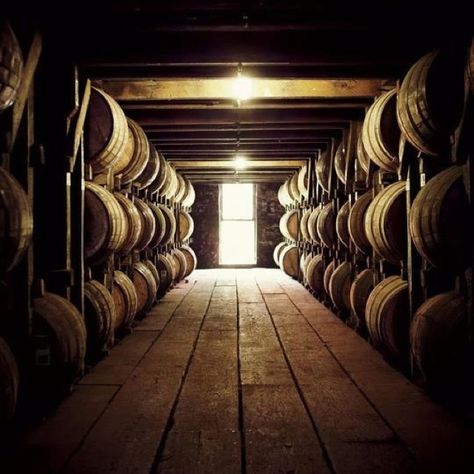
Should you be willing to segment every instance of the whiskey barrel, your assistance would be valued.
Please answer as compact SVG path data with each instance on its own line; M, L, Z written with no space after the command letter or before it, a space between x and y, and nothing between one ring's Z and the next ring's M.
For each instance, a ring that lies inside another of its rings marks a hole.
M366 233L364 223L367 210L372 200L372 190L370 190L358 197L358 199L353 204L350 210L348 220L348 229L350 237L357 248L363 253L368 254L371 252L371 246Z
M109 348L113 345L113 341L116 313L114 300L111 294L105 286L96 280L92 280L84 283L84 317L87 335L87 352L89 356L93 356Z
M412 204L409 217L410 233L418 252L434 266L443 270L462 271L468 264L468 234L469 210L466 190L463 181L463 166L451 166L428 181L418 194Z
M176 232L176 220L173 211L168 207L160 203L158 206L162 212L165 219L165 233L160 245L163 246L173 242Z
M468 342L468 322L466 301L464 297L454 292L448 292L434 296L421 305L415 314L410 327L411 352L420 371L429 385L453 389L455 385L466 379L469 368Z
M9 107L14 103L22 77L23 69L23 59L22 52L17 39L9 23L5 20L0 20L0 72L0 113Z
M160 278L158 270L154 263L150 260L146 258L143 262L153 275L155 282L157 290L158 289L160 285Z
M160 152L155 148L158 158L159 163L158 172L155 178L148 188L148 192L151 194L158 192L159 194L165 183L169 170L164 157L161 152Z
M461 118L464 96L464 66L452 51L438 50L426 54L411 67L404 79L399 90L397 106L397 117L400 128L408 141L418 150L428 155L437 155L450 149L450 138Z
M329 184L330 168L330 164L331 158L329 150L324 150L321 154L316 164L315 170L317 182L324 191L329 192Z
M398 152L400 136L400 129L397 122L396 108L397 106L397 89L385 93L378 97L369 109L364 120L362 131L362 146L364 151L371 160L384 171L393 172L397 171L399 163Z
M352 265L348 262L344 262L336 267L329 280L329 293L334 306L341 311L350 311L350 290L352 282Z
M22 258L31 242L33 231L33 220L32 211L26 193L16 179L9 173L4 168L0 167L0 275L12 269Z
M280 219L279 223L280 231L283 236L293 241L299 240L298 239L299 217L297 209L291 209L284 214Z
M311 237L308 231L308 222L312 212L312 210L308 208L303 211L302 216L300 222L300 233L301 239L310 243Z
M362 137L362 132L361 132L358 138L356 150L357 158L359 164L363 171L367 174L369 173L369 163L370 159L367 154L367 153L364 148Z
M193 186L189 179L185 178L186 188L186 193L182 200L182 205L185 207L189 208L194 204L196 195L195 196L195 191Z
M288 206L292 204L294 200L292 195L290 193L289 186L289 182L287 179L280 187L278 191L278 199L281 205L284 207Z
M128 134L127 120L122 110L115 100L107 94L99 89L92 86L87 115L86 126L86 147L85 162L91 166L94 173L96 174L104 172L111 168L116 173L120 172L126 161L123 156L126 151L127 144L129 139Z
M114 305L116 310L116 317L114 321L114 330L117 331L129 326L134 319L137 312L138 296L134 285L130 278L124 273L120 271L115 271L112 292L112 297L114 301Z
M358 320L358 326L362 328L366 327L365 318L365 310L368 298L374 287L374 275L371 269L365 269L358 274L351 285L350 294L350 305L353 312Z
M334 210L334 206L332 202L330 202L323 207L317 221L317 233L321 242L326 246L330 248L333 247L336 241L336 235L335 222L336 218Z
M179 239L182 243L190 238L194 230L194 222L191 215L187 212L183 210L179 210Z
M407 244L407 236L406 227L407 223L406 210L405 181L399 181L388 186L379 193L375 197L368 207L366 212L364 224L367 237L377 254L391 263L398 265L405 255Z
M335 265L334 261L331 261L327 266L324 272L323 281L323 286L326 293L330 298L330 293L330 289L329 285L331 277L335 269Z
M301 195L298 185L298 173L295 172L292 176L289 183L289 188L290 186L292 197L293 195L294 200L299 201L300 201L302 196Z
M180 250L184 255L186 259L186 271L184 276L185 278L189 276L196 268L197 264L197 259L195 253L192 248L188 245L184 245L180 247Z
M177 180L174 169L170 165L166 160L166 165L165 165L167 169L165 177L165 181L158 195L168 198L166 199L171 199L174 195L176 190Z
M138 179L140 175L144 172L150 157L150 149L148 140L142 128L137 123L132 120L127 118L127 122L128 144L123 153L123 161L126 163L120 171L116 170L116 174L121 173L122 175L121 182L125 185L133 182Z
M12 421L15 413L18 395L19 381L19 370L14 356L10 348L7 344L4 339L0 337L0 430Z
M134 264L133 271L131 279L135 287L137 295L137 312L147 313L152 307L155 302L157 291L156 283L152 273L144 263L139 262Z
M282 249L279 259L279 265L282 270L288 275L294 278L298 277L299 266L298 251L298 247L294 245L289 245Z
M127 237L126 218L124 210L112 193L111 193L104 188L92 182L86 182L85 187L85 215L84 254L85 258L89 263L94 264L102 263L114 252L122 247Z
M86 342L87 338L84 320L82 316L72 303L60 296L46 291L42 297L34 298L33 303L34 312L33 321L33 346L31 347L35 360L33 376L36 392L44 390L57 395L68 389L77 378L83 375L86 350ZM44 360L38 355L46 351ZM34 347L37 340L39 347Z
M306 267L306 281L309 286L312 290L318 294L322 294L324 291L324 269L323 256L320 254L313 256L309 262Z
M161 209L156 205L148 201L148 206L152 212L155 222L155 228L153 236L148 245L148 248L152 249L155 248L162 243L163 239L165 236L167 223L164 215Z
M187 192L187 187L186 182L181 174L177 172L178 186L178 187L175 198L176 202L181 203Z
M277 266L279 266L279 258L282 251L288 244L285 242L280 242L275 248L273 254L273 258Z
M177 257L173 252L170 252L166 254L166 255L171 264L172 268L172 279L175 284L179 282L179 281L178 277L181 270L180 267L180 263Z
M163 296L168 290L171 286L173 282L173 268L171 263L167 256L162 254L158 255L157 268L159 273L160 279L160 285L158 289L158 296Z
M302 251L300 258L300 268L302 276L302 282L305 286L307 283L307 268L309 264L313 257L312 257L311 253L306 254Z
M308 232L310 239L313 243L321 243L321 241L317 231L317 223L322 210L322 208L318 206L312 211L308 219L307 228L308 228Z
M307 200L308 198L309 182L308 167L309 166L305 165L300 168L301 169L298 171L298 175L297 182L299 192L302 197Z
M350 208L350 204L348 200L340 209L337 215L336 220L336 232L339 239L345 247L349 248L350 244L350 236L348 227L348 223Z
M144 189L150 186L155 180L158 174L160 165L159 156L157 151L155 147L148 141L149 153L149 157L145 167L138 177L134 181L134 185L140 190Z
M135 198L134 203L140 215L141 224L142 232L135 248L140 251L144 250L149 244L155 235L156 231L156 222L154 214L149 205L140 199Z
M337 177L344 185L346 182L346 174L347 158L346 151L343 141L337 147L334 159L334 165Z
M175 258L179 265L176 278L178 282L184 279L187 273L187 265L188 265L186 257L184 253L179 249L173 249L171 253Z
M142 222L140 216L140 214L135 205L131 200L121 193L114 193L114 196L122 208L125 214L124 231L126 235L122 245L117 250L118 255L127 255L136 247L142 233Z
M375 345L380 349L394 357L401 359L405 359L408 353L409 343L409 314L408 283L397 276L392 276L385 279L376 286L370 294L367 301L365 313L366 317L366 325L370 336Z

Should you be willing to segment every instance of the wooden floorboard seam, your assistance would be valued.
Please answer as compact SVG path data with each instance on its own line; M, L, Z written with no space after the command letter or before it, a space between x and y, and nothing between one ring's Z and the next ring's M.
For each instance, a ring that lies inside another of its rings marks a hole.
M159 465L166 447L168 436L173 427L174 421L174 415L179 402L180 396L186 380L200 336L212 299L213 293L216 287L217 279L214 282L213 288L208 301L205 313L202 319L196 336L193 343L192 349L187 361L185 370L181 379L180 385L169 414L166 423L163 434L158 445L154 459L149 472L154 473L159 472Z

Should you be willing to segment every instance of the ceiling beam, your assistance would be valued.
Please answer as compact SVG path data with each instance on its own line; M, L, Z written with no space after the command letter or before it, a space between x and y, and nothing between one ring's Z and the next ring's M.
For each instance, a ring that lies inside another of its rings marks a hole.
M211 160L175 160L171 159L170 162L178 169L235 169L233 161ZM303 166L307 163L307 160L299 159L283 159L279 160L247 160L246 165L246 169L262 168L275 170L293 168L299 168Z

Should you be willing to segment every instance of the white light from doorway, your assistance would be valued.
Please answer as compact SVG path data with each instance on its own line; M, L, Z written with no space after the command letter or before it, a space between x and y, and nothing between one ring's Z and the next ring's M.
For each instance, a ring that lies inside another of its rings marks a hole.
M247 161L245 157L240 155L237 155L234 160L234 166L236 170L242 170L246 168L247 166Z
M239 74L233 81L232 91L233 95L239 102L249 100L252 96L252 91L253 87L252 80L247 77L243 76Z

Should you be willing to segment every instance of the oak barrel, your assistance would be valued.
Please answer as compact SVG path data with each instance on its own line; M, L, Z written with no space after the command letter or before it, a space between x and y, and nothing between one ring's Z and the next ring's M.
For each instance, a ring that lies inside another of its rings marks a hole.
M130 278L124 273L120 271L115 271L112 291L112 295L116 311L116 317L114 323L114 329L117 331L130 325L134 319L137 312L138 299L136 290L134 285Z
M165 236L166 232L166 227L167 223L164 215L162 210L155 204L148 202L148 205L153 214L155 222L155 228L153 236L148 245L148 247L152 249L156 247L161 244Z
M370 241L368 240L364 225L366 212L372 200L372 190L370 190L358 197L358 198L352 205L349 213L348 222L348 229L350 237L357 248L363 253L368 254L371 252L371 248Z
M336 174L339 180L344 184L346 183L346 174L347 158L346 151L343 141L337 147L334 159L334 165Z
M327 266L324 272L323 281L323 282L324 289L326 293L330 298L330 289L329 285L331 277L335 269L335 265L334 261L331 261Z
M175 258L179 265L177 273L176 279L178 282L184 279L187 273L187 260L185 254L179 249L173 249L171 253Z
M397 107L397 117L400 128L408 141L418 150L429 155L437 155L450 149L450 138L461 118L464 98L464 62L449 50L436 50L425 55L414 64L408 72L401 85L398 96Z
M336 267L329 280L329 292L334 305L337 309L345 311L350 311L350 290L352 282L352 267L350 262L344 262Z
M279 265L282 270L288 275L294 278L298 277L299 268L298 247L294 245L289 245L282 249L279 259Z
M302 196L301 195L298 185L298 174L296 171L292 176L289 183L289 188L290 186L292 196L295 200L300 201Z
M365 320L365 310L368 298L374 287L374 275L372 269L365 269L358 274L351 285L350 294L350 305L353 312L357 318L359 327L365 328L366 325Z
M114 252L121 248L127 237L127 222L124 210L112 193L111 193L104 188L92 182L86 182L85 187L85 203L84 218L85 222L84 245L84 257L90 263L102 263Z
M289 182L287 179L280 187L278 191L278 199L280 203L283 207L285 207L292 204L293 202L293 198L289 190Z
M171 286L173 282L173 268L171 263L167 256L162 254L158 255L157 268L159 273L160 279L160 285L158 289L158 295L161 296L165 294Z
M173 242L176 232L176 220L173 212L170 208L163 204L159 204L158 206L162 212L165 219L165 233L163 238L160 244L163 246Z
M186 189L186 193L182 200L182 205L189 208L194 204L196 195L195 196L195 191L193 186L190 180L186 178L185 177Z
M404 258L407 246L407 236L406 227L407 223L406 212L406 198L405 191L406 185L405 181L399 181L388 186L376 195L368 207L365 216L364 224L367 237L372 246L379 256L394 264L400 264L400 261Z
M405 359L408 353L409 345L409 314L408 283L397 276L392 276L383 280L373 289L368 298L365 311L366 319L366 325L370 336L376 347L393 356L399 359Z
M150 194L157 192L160 193L165 183L167 175L169 171L166 161L163 155L155 148L156 153L157 152L159 163L158 173L152 183L149 185L148 190Z
M298 240L299 217L297 209L291 209L284 214L280 219L279 223L280 231L284 237L294 241Z
M9 107L14 103L22 77L23 69L23 59L22 52L17 39L9 23L5 20L0 20L0 113Z
M329 186L330 164L331 158L329 150L324 150L321 154L316 164L315 170L317 182L324 191L329 192Z
M334 206L333 202L331 202L325 205L324 205L318 218L316 227L319 238L321 242L325 245L330 248L335 244L336 240L336 231L335 226L336 216L334 210Z
M121 193L114 193L114 196L122 208L125 214L124 231L126 235L122 245L117 249L117 253L121 255L129 254L137 245L142 233L142 223L139 211L131 200Z
M0 336L0 430L11 422L15 413L17 403L19 383L19 370L14 356L10 348L4 339Z
M188 240L191 236L194 230L194 221L189 213L183 210L179 210L179 240L182 242Z
M144 189L148 187L153 183L156 178L158 174L160 165L159 156L157 151L155 147L148 141L149 153L149 157L146 163L145 167L138 177L134 181L134 185L140 190Z
M310 260L306 267L306 281L309 287L318 294L322 294L324 291L324 268L323 257L321 254L317 254Z
M317 243L321 243L320 237L319 236L317 232L317 224L322 208L318 206L312 211L308 219L307 225L309 237L310 237L310 242Z
M180 250L184 255L186 259L186 271L184 276L185 278L189 276L196 268L197 264L197 259L194 250L188 245L184 245L180 247Z
M154 263L150 260L146 259L142 261L145 264L152 274L154 278L156 285L157 289L159 288L160 284L160 278L158 270Z
M33 217L31 208L26 193L16 179L8 172L4 168L0 167L0 274L10 270L21 260L31 242L33 231Z
M176 193L175 199L177 203L182 203L183 200L187 193L188 189L186 182L184 178L181 174L177 172L178 185L178 189Z
M132 120L127 118L127 124L128 144L123 153L123 160L126 163L120 171L122 175L121 182L125 185L133 182L138 179L145 169L149 160L150 154L150 149L148 140L142 128L137 123Z
M367 156L378 166L384 171L393 172L397 171L399 163L398 152L400 137L400 129L398 125L396 112L397 102L397 89L385 93L378 97L369 109L364 120L362 131L362 141L361 145Z
M302 276L302 282L305 286L307 283L307 268L309 264L309 263L313 257L312 257L311 253L305 254L303 251L300 256L300 268Z
M280 242L275 248L273 254L273 259L277 266L279 266L279 258L282 251L288 244L285 242Z
M469 209L467 195L463 180L463 166L451 166L428 181L418 194L412 204L409 217L410 233L418 252L434 266L444 270L463 270L468 264L468 233Z
M362 139L362 132L361 132L358 138L357 142L356 151L358 162L363 171L367 174L369 173L369 163L370 159L367 154L364 147Z
M157 285L152 273L148 267L142 262L134 263L133 270L131 279L135 287L137 295L137 312L147 313L152 307L155 302L157 291Z
M300 222L300 232L301 240L303 240L308 242L312 239L308 231L308 222L312 212L312 210L308 208L303 211L302 216Z
M298 172L298 176L297 183L300 195L305 199L307 200L308 198L309 182L308 167L307 165L303 165Z
M149 205L145 202L140 199L135 198L134 203L140 215L141 224L142 230L141 234L136 246L136 249L142 251L148 246L155 235L156 231L156 222L154 214Z
M336 232L339 239L345 247L349 248L350 244L350 236L348 227L348 223L350 208L350 204L348 200L340 209L337 215L336 220Z

